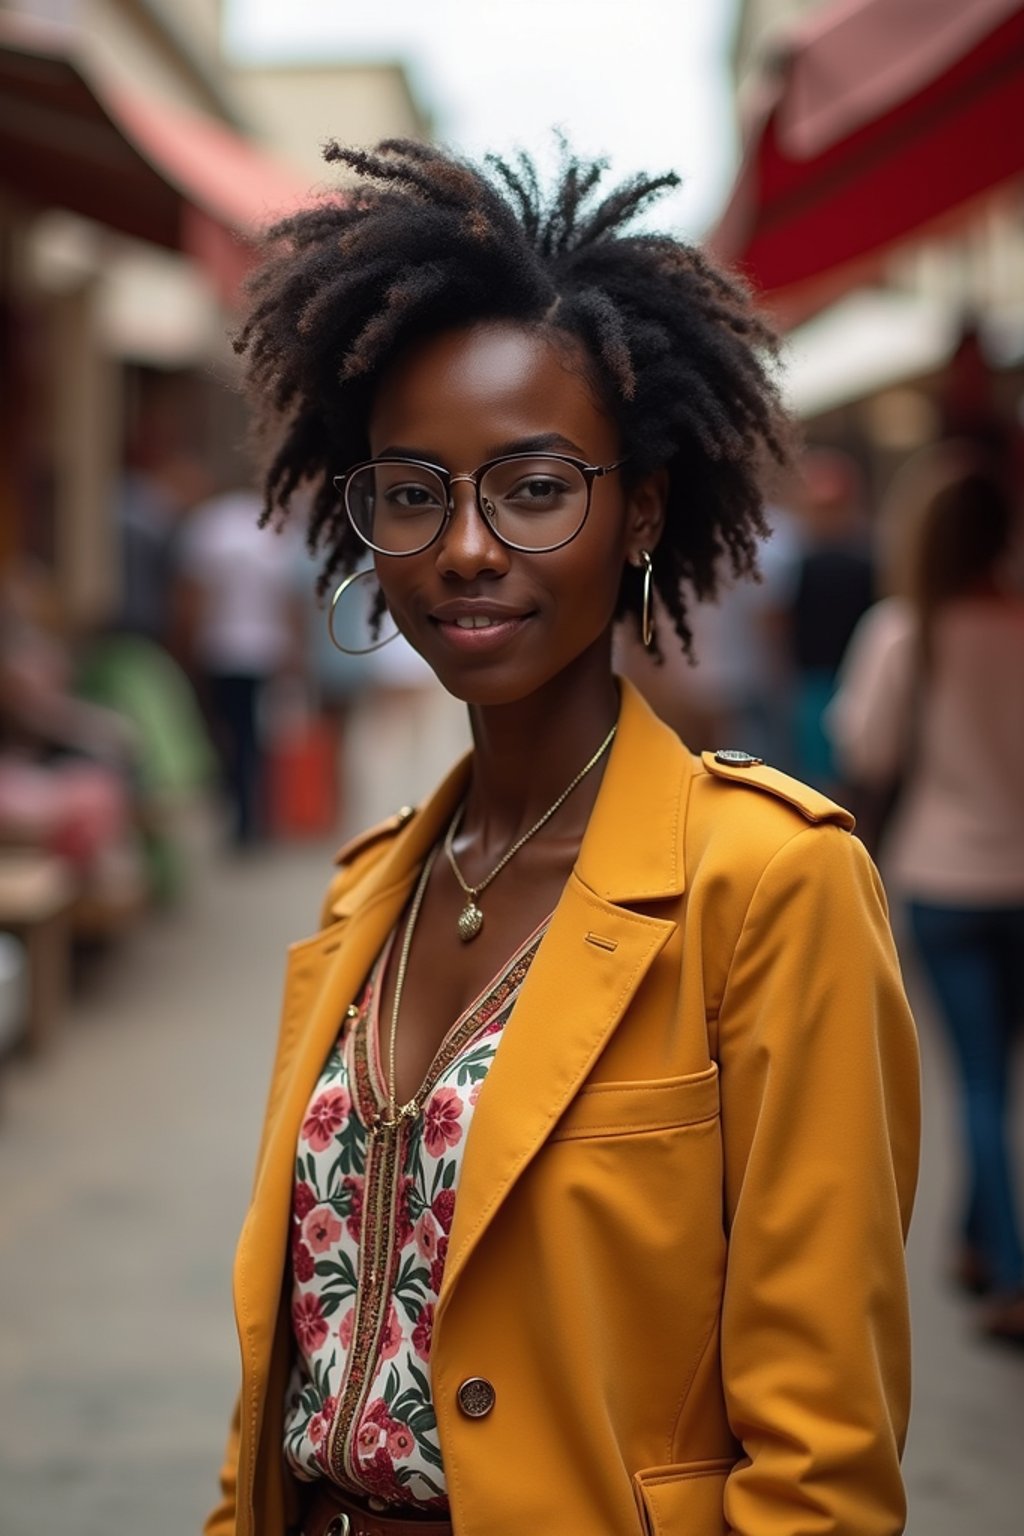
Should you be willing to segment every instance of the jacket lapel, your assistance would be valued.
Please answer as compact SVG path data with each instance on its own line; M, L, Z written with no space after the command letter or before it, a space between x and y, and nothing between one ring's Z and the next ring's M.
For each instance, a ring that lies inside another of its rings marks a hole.
M527 977L476 1106L467 1146L439 1307L438 1323L454 1283L486 1226L578 1090L621 1020L654 958L673 933L673 922L634 909L680 895L685 886L681 829L693 763L688 753L627 682L623 682L619 728L575 868ZM332 907L337 923L291 950L274 1091L252 1208L240 1241L235 1274L239 1329L253 1344L274 1326L287 1247L295 1151L303 1113L344 1014L406 903L421 862L445 829L469 777L467 757L453 771L369 874L344 892Z
M578 860L526 979L482 1089L469 1132L438 1310L438 1327L462 1268L497 1210L574 1097L627 1010L650 965L675 930L673 921L636 911L633 904L680 896L685 887L681 830L693 761L676 737L655 718L636 692L624 682L619 729Z

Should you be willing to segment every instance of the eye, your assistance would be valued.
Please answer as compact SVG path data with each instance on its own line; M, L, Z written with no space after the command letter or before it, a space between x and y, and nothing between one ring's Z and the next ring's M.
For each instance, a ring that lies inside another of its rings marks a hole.
M569 489L564 480L549 474L527 476L514 483L504 494L503 499L507 501L514 501L535 509L541 509L555 503L566 495Z
M392 485L386 489L383 499L388 507L402 511L439 510L440 506L438 495L433 487L413 481Z

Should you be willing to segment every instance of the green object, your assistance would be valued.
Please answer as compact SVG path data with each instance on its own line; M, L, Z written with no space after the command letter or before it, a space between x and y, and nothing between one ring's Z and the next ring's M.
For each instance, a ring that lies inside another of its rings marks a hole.
M139 815L152 893L157 900L168 902L178 894L182 879L181 859L167 812L199 795L215 777L216 759L193 689L182 668L158 644L142 636L116 633L93 642L78 675L77 691L81 697L116 711L135 726L139 749L135 765Z

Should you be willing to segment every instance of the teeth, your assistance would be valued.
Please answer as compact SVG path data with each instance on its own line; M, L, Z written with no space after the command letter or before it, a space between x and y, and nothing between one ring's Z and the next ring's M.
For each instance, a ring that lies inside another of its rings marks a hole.
M456 627L466 629L480 629L490 627L498 621L486 615L469 615L460 617L455 620Z

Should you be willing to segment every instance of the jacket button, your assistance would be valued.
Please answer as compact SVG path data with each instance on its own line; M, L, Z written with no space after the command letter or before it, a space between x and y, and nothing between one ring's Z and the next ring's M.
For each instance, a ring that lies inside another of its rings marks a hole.
M468 1418L483 1418L491 1412L496 1399L495 1389L489 1381L483 1378L469 1378L460 1385L457 1392L457 1398L460 1409Z
M740 750L728 749L716 751L714 761L722 765L739 768L763 765L764 759Z

